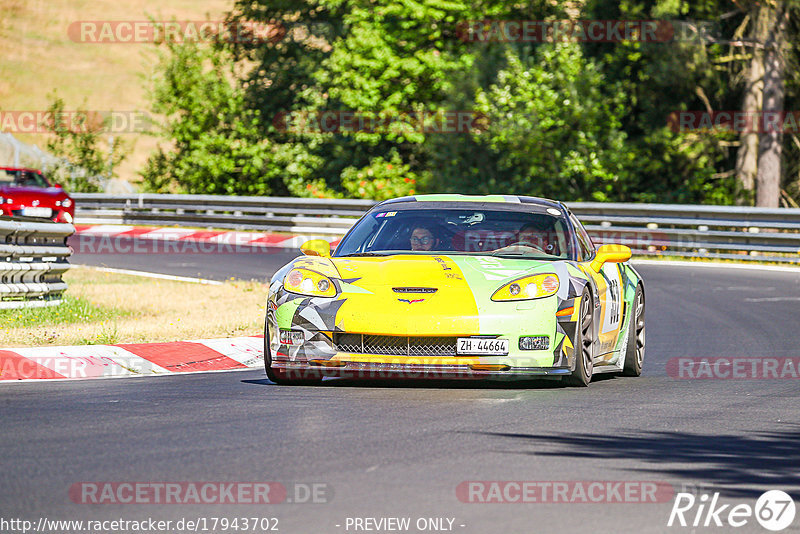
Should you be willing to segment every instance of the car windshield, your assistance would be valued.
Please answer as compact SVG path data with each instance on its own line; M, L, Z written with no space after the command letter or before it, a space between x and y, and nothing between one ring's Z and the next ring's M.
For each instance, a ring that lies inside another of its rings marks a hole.
M524 211L480 209L401 209L391 204L366 215L345 237L335 251L335 257L401 254L459 254L529 258L552 260L569 258L570 246L565 222L562 216Z
M45 188L51 186L42 175L35 172L24 170L0 170L0 186L38 187Z

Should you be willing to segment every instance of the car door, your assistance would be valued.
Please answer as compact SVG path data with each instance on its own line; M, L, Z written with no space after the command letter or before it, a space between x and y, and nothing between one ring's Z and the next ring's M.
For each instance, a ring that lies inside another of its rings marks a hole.
M616 362L617 356L614 352L619 338L621 324L622 308L621 290L622 280L618 263L605 263L601 269L600 274L603 280L604 289L600 292L601 306L601 313L599 322L597 355L601 356L602 360L611 363Z
M613 352L619 338L622 313L622 303L621 292L622 282L619 264L614 263L605 263L598 273L587 266L585 270L595 283L597 291L595 296L596 300L595 313L597 339L594 354L596 363L601 365L615 363L618 355ZM574 215L570 214L571 219L577 238L582 261L589 261L594 257L595 247L590 237L583 226Z

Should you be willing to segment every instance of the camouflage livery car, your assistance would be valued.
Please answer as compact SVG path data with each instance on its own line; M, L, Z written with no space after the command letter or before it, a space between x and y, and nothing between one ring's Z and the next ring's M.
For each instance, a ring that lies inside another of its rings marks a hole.
M595 374L608 372L637 377L641 372L645 346L645 295L642 279L629 263L630 249L620 245L595 246L582 225L563 203L531 197L503 196L427 195L394 199L377 204L353 226L331 254L327 241L311 240L301 247L303 254L279 270L271 280L265 324L265 359L268 378L278 384L306 384L319 382L324 377L359 377L508 379L559 378L572 385L587 386Z

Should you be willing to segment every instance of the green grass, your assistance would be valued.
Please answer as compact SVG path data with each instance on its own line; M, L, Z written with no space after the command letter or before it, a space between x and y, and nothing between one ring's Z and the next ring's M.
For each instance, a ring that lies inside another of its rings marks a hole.
M116 319L130 316L131 312L116 309L97 306L82 298L65 295L61 304L56 306L44 308L30 308L11 310L0 310L0 329L23 328L44 325L59 325L114 321Z
M108 325L104 325L101 331L93 337L84 337L79 339L74 343L77 345L110 345L118 343L120 339L120 334L119 334L116 322L115 321Z

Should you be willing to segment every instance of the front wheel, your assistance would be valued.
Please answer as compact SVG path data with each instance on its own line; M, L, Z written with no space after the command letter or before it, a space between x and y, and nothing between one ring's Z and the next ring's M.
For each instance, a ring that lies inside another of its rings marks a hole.
M575 368L571 375L565 378L568 385L580 387L587 387L591 381L593 370L593 344L594 340L593 317L592 302L590 292L585 288L580 301L580 313L576 325L576 331L574 341L574 348Z
M645 302L643 289L640 284L636 290L630 324L628 330L628 338L623 371L623 376L631 376L636 377L641 375L645 349Z
M265 320L264 341L264 359L267 378L272 382L279 385L316 385L320 384L322 380L322 376L317 372L306 370L289 370L272 368L272 347L276 350L279 345L278 336L277 323L271 330L270 325L270 317L268 312Z

